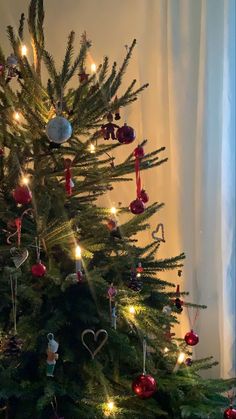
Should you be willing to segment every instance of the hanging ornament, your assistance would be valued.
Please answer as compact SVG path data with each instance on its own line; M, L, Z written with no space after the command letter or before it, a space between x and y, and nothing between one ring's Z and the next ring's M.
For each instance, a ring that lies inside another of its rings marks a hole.
M143 147L139 146L134 150L135 162L136 183L136 190L137 198L133 201L130 204L130 211L134 214L140 214L144 212L145 208L144 203L141 198L141 190L142 192L141 185L140 164L140 159L144 157L144 151Z
M197 308L195 316L193 321L192 322L190 316L188 307L187 305L187 311L189 319L189 321L191 328L190 332L186 333L185 337L184 338L186 343L190 346L194 346L199 343L199 338L197 334L193 331L197 319L199 314L199 308Z
M143 284L141 283L143 282L138 279L137 278L137 274L135 269L133 268L131 268L131 272L130 281L128 285L129 288L136 292L140 292L142 288Z
M107 223L107 227L111 232L117 230L117 221L113 219L108 219Z
M67 141L71 137L72 133L72 127L69 121L65 118L61 116L57 116L49 120L49 121L46 126L46 134L49 140L54 143L59 144L61 144Z
M113 283L111 283L109 288L107 292L108 296L111 301L115 301L114 300L117 294L117 290L114 286Z
M102 125L101 130L103 137L105 140L109 140L110 138L113 140L117 139L116 138L115 129L118 128L119 128L119 126L113 123L113 116L111 112L110 111L107 115L107 118L108 122L109 123Z
M106 330L105 329L101 329L96 332L96 333L91 329L87 329L82 332L81 337L82 342L85 347L89 352L93 360L97 354L102 348L105 344L108 338L108 334ZM99 335L104 335L103 340L102 338L101 342L95 350L90 349L90 347L86 344L84 339L86 335L90 335L88 334L92 335L93 338L95 343L98 341Z
M143 273L143 269L144 270L141 263L142 262L138 262L138 265L136 269L136 272L140 274Z
M26 185L18 185L14 191L13 192L13 197L15 201L17 204L26 205L30 203L32 199L32 194L28 186Z
M235 410L231 404L230 407L225 410L224 413L224 419L236 419L236 408Z
M189 356L187 359L186 357L185 364L186 366L190 367L191 366L193 362L191 358Z
M143 342L143 373L136 378L133 382L132 385L132 389L135 394L140 398L143 399L147 399L153 396L154 394L157 390L157 385L155 379L150 375L146 374L145 365L146 367L146 360L147 348L146 339L144 339Z
M176 296L177 296L175 300L174 299L174 304L178 313L181 313L183 310L183 301L181 301L179 297L180 295L180 287L181 286L177 285L176 290Z
M116 95L114 103L116 105L115 114L115 118L113 119L118 120L119 120L121 119L119 107L117 105L118 99Z
M72 160L68 158L66 158L65 160L64 158L65 172L65 186L66 194L69 196L73 195L72 194L72 189L74 186L74 184L72 180L72 175L71 170Z
M36 237L35 239L36 249L37 260L36 264L34 264L31 268L31 272L33 276L38 277L43 277L46 273L47 270L45 265L43 264L42 263L40 259L40 248L39 241Z
M85 69L82 68L80 71L79 75L78 73L79 78L79 82L82 84L86 83L88 80L89 76L90 75L86 73Z
M15 357L19 356L22 350L23 342L23 340L19 338L15 335L11 336L6 337L3 346L3 354L7 357Z
M186 343L190 346L194 346L199 343L199 338L197 334L192 330L190 332L186 333L185 337L184 338Z
M14 77L18 77L19 80L20 78L21 80L22 76L19 70L17 69L18 61L17 57L13 54L15 53L11 53L8 57L6 61L7 71L7 76L6 83L9 83Z
M59 345L54 339L54 335L51 333L50 332L47 336L48 341L47 356L47 368L46 375L49 377L53 377L54 375L54 371L56 363L56 362L58 359L58 355L57 353Z
M118 128L117 133L116 131L116 136L119 142L123 144L129 144L133 142L135 140L136 136L135 132L133 128L129 126L125 123L122 127Z
M172 311L172 308L168 305L167 305L163 307L162 312L167 315L170 315Z

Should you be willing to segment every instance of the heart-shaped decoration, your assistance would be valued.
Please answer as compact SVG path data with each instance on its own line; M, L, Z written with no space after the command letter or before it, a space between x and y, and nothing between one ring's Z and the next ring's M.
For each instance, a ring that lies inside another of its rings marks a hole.
M156 228L152 233L152 236L155 241L160 242L165 242L164 229L164 225L161 223L159 223Z
M23 248L22 249L14 247L10 249L10 252L12 256L12 259L16 268L19 268L27 259L29 255L28 250Z
M96 333L91 329L87 329L83 331L81 335L81 339L83 344L89 352L91 355L92 359L94 359L97 354L102 348L105 344L108 338L108 334L106 330L105 329L101 329L96 332ZM85 342L84 337L89 334L90 334L93 336L94 342L97 342L100 334L104 334L104 337L99 345L93 352Z

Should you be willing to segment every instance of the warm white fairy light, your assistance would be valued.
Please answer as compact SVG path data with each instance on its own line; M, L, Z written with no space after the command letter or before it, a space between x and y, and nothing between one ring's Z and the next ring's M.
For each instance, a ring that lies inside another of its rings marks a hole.
M117 211L117 210L113 205L110 210L110 211L112 215L116 215Z
M22 45L21 48L21 54L22 56L26 56L27 54L27 47L24 45Z
M94 73L96 72L97 68L96 64L94 63L92 63L91 66L91 72Z
M80 260L81 258L81 248L78 244L75 249L75 256L76 260Z
M138 279L139 278L141 277L141 273L139 271L137 274Z
M23 177L22 175L22 179L20 180L22 180L22 184L24 185L28 185L29 183L29 178L28 177L24 175Z
M91 143L89 148L90 152L90 153L94 154L92 153L95 153L95 145Z
M178 357L177 362L179 365L183 363L185 360L185 353L183 352L181 352Z
M17 111L16 110L13 114L13 116L14 120L18 122L20 120L20 116L21 117L19 112Z
M113 411L115 406L114 402L113 401L109 401L107 404L107 407L109 411Z
M130 306L129 309L129 313L133 315L134 313L135 315L135 307L134 306Z
M169 352L169 348L167 346L166 348L165 346L164 351L165 354Z

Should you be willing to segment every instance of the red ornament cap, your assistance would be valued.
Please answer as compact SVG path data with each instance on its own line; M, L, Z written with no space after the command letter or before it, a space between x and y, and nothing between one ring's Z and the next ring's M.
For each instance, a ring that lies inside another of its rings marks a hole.
M236 409L235 409L231 406L225 410L224 413L224 419L236 419Z
M135 157L142 158L144 157L145 153L144 154L144 149L143 147L139 145L139 146L135 148L134 153L133 153Z
M116 136L119 142L123 144L129 144L133 142L135 140L136 136L134 129L126 124L125 123L122 127L118 128L117 133L116 131Z
M155 379L150 375L145 374L141 374L133 381L132 385L132 389L135 394L140 398L143 399L147 399L153 396L153 395L157 390L157 385Z
M186 334L184 338L186 343L190 346L194 346L199 343L199 338L197 334L192 330Z
M136 199L130 203L130 211L134 214L140 214L144 212L145 208L143 201L140 199L138 198Z
M32 275L36 277L43 277L46 273L46 266L41 263L42 262L38 262L32 266L31 271Z
M32 194L30 190L27 185L23 185L21 186L17 186L15 190L13 192L13 197L16 203L19 204L25 205L30 203L32 199Z

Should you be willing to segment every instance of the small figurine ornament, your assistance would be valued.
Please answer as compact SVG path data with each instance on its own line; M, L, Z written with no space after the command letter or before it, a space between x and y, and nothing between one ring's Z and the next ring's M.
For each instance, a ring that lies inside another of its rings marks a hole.
M48 340L47 357L47 376L49 377L53 377L54 375L54 370L56 363L56 362L58 359L58 355L57 353L59 345L54 339L54 335L51 333L50 332L47 336Z
M18 76L18 80L19 79L23 78L19 70L17 69L18 61L17 57L13 54L15 53L11 53L9 57L8 57L6 61L8 72L7 71L7 76L6 83L9 83L12 79L13 78Z
M103 125L102 125L101 129L103 137L105 140L109 140L110 138L113 140L117 139L116 138L115 129L118 128L119 128L119 126L113 123L113 117L111 112L109 112L107 116L108 123Z

